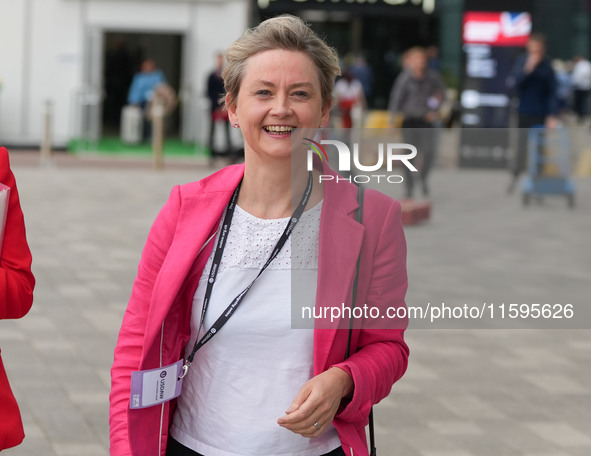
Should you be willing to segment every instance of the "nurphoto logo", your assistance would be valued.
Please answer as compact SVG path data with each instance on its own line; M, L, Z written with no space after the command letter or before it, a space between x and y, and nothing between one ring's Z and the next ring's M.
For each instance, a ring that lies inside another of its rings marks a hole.
M417 156L417 148L411 144L403 143L385 143L381 142L377 144L376 164L365 164L361 163L358 143L352 143L353 154L345 142L329 139L322 139L318 141L308 138L303 138L303 145L310 147L307 151L307 170L311 171L313 167L313 158L316 154L322 162L328 161L328 156L324 146L334 146L338 153L338 171L350 174L348 178L330 175L323 175L319 176L319 182L331 180L361 183L377 182L400 183L404 180L402 176L393 174L358 174L354 171L362 173L371 173L381 170L385 166L388 173L392 173L395 163L400 162L412 172L419 171L410 161Z

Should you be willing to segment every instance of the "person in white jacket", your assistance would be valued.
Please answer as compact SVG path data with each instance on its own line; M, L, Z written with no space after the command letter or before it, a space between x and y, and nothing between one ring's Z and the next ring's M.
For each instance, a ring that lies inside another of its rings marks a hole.
M591 62L579 54L574 59L575 62L571 78L573 90L573 108L577 116L578 122L582 123L587 113L587 109L588 97L591 90Z

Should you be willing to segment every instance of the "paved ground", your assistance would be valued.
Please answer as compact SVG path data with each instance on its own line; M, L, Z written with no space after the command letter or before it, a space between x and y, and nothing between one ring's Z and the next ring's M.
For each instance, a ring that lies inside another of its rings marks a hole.
M407 228L410 286L407 304L424 306L428 302L480 305L484 302L577 304L576 329L475 329L471 322L461 324L462 329L413 329L406 333L412 356L407 374L376 409L378 443L381 456L499 456L586 456L591 454L591 323L585 313L591 293L591 180L577 180L577 208L569 211L563 199L549 199L523 210L519 196L506 196L507 175L496 172L445 169L433 173L433 218L427 225ZM177 166L158 173L146 166L80 162L60 158L54 168L38 167L34 156L13 154L14 169L22 196L37 283L33 310L22 320L0 322L0 343L5 364L21 407L27 436L22 446L5 452L9 456L103 456L108 454L108 406L109 372L114 344L147 230L173 185L204 177L210 170L194 165ZM538 322L508 322L497 320L489 323L494 327L537 327ZM403 194L400 188L393 189L394 197Z

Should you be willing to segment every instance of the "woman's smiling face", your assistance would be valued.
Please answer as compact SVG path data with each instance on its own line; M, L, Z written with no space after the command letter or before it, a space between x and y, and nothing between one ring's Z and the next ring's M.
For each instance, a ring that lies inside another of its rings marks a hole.
M302 52L277 49L260 52L250 57L247 62L237 98L228 107L231 123L239 123L245 142L245 149L262 157L287 158L291 155L291 143L294 129L315 129L327 122L331 104L322 102L321 88L317 69L311 58Z

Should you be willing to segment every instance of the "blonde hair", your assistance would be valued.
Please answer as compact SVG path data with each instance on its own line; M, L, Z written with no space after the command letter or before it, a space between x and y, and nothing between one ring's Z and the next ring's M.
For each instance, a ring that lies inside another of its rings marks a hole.
M237 98L248 59L252 56L260 52L277 49L302 52L311 58L317 68L320 82L323 105L325 106L331 103L334 84L336 76L340 74L339 61L335 50L329 46L309 28L303 20L291 15L283 15L263 21L257 26L248 30L226 50L226 65L222 72L222 76L229 103L235 103ZM221 101L225 104L225 100Z

